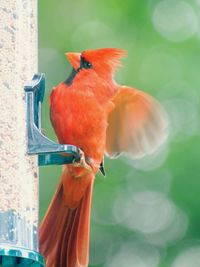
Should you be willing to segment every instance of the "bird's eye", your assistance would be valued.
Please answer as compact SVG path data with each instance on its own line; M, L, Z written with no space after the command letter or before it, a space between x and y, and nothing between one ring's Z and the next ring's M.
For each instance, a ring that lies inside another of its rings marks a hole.
M81 62L80 67L83 68L87 69L92 68L92 64L86 60L82 57L81 58Z
M84 63L84 68L91 68L92 66L92 64L86 61Z

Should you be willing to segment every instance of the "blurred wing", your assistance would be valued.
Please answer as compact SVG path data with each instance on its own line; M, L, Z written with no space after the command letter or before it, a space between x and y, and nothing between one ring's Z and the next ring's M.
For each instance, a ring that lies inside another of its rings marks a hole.
M115 106L108 116L108 124L106 142L106 152L109 157L115 157L124 152L130 154L134 158L140 158L147 154L153 153L159 145L160 145L165 141L168 134L168 120L165 112L159 103L149 95L141 91L125 86L121 86L118 91L113 100Z

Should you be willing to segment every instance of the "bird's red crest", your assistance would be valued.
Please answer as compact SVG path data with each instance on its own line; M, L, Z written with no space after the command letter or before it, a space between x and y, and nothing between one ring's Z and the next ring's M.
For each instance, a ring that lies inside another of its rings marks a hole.
M97 74L105 79L108 77L112 76L114 74L115 70L121 66L121 60L119 60L127 55L127 53L125 50L114 48L103 48L99 49L91 50L86 50L81 53L66 53L66 55L71 64L74 69L78 69L80 66L81 61L81 57L91 64L92 68L96 73Z
M111 69L114 70L118 67L121 66L121 61L119 60L127 55L127 53L125 50L114 48L101 48L103 49L90 50L86 50L82 52L82 56L92 64L95 65L104 64L104 63L110 66Z

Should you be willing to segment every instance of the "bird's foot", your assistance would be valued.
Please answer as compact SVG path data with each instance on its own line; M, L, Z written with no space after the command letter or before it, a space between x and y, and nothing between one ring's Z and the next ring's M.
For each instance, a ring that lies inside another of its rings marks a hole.
M90 164L90 158L85 157L85 156L84 152L80 149L79 150L79 155L80 155L79 159L75 159L73 163L74 166L77 167L82 167L86 169L87 171L92 172L93 172L93 169L91 165Z

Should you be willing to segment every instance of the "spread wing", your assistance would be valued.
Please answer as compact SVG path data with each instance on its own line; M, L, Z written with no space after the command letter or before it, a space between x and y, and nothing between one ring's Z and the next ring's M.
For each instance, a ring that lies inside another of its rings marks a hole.
M147 154L151 154L166 140L168 133L168 120L165 112L161 106L154 98L143 92L126 86L121 86L118 91L113 100L115 106L108 116L108 124L106 142L106 152L109 157L115 157L124 152L130 154L134 158L140 158Z

